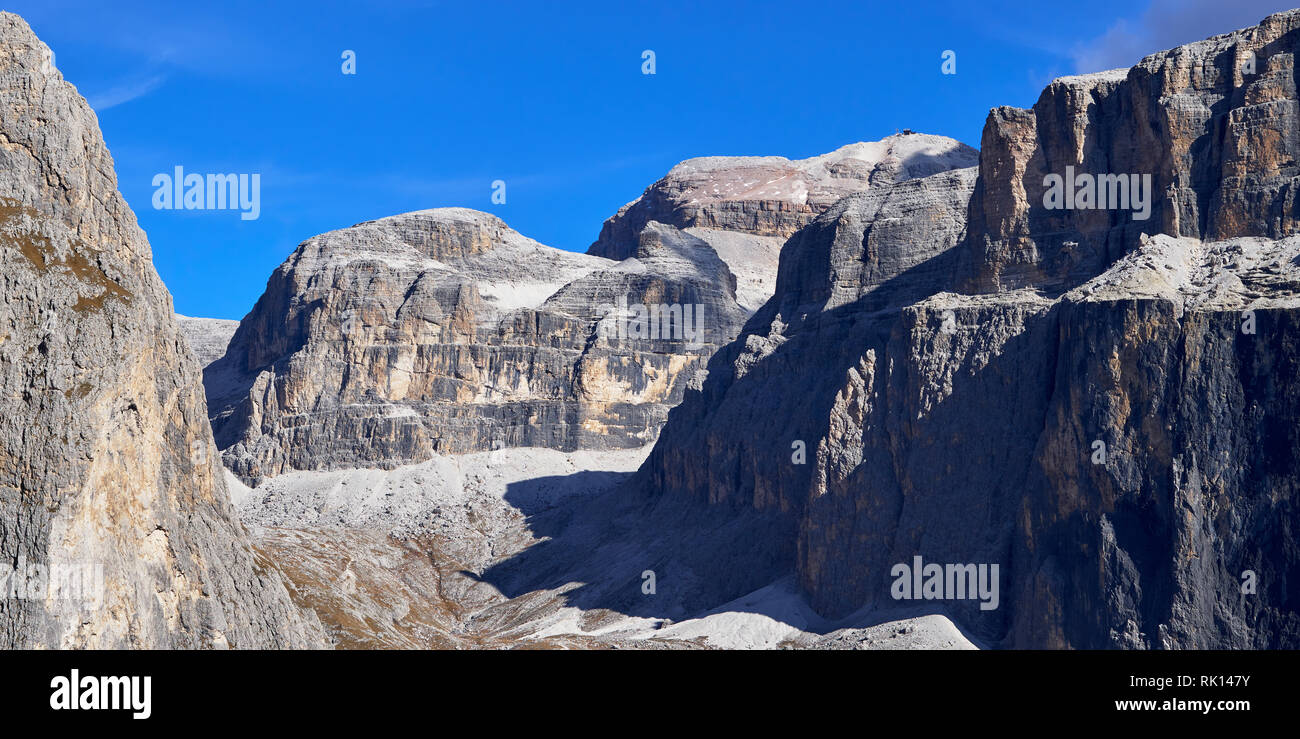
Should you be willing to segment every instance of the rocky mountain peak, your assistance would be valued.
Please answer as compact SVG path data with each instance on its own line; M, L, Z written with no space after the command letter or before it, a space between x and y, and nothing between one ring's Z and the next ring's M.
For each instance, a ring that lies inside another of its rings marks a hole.
M99 571L105 587L91 598L0 597L0 647L302 647L320 645L322 617L339 645L489 647L519 645L695 648L715 628L741 646L870 645L855 623L943 613L942 645L1045 648L1300 648L1296 595L1300 422L1300 103L1295 80L1300 10L1239 31L1147 56L1132 68L1055 79L1030 109L999 107L988 113L979 153L951 139L908 132L810 157L704 157L683 161L606 221L587 255L561 251L527 238L490 213L448 207L389 216L308 238L270 275L265 292L240 324L174 316L91 112L20 19L0 13L0 453L0 561ZM992 592L922 604L894 590L899 564L992 574ZM230 503L232 489L247 521L264 526L255 552ZM1123 200L1094 208L1103 177ZM1052 177L1073 189L1054 202Z
M978 153L972 148L946 137L923 134L895 134L879 141L851 143L828 153L799 160L776 156L712 156L688 159L673 167L657 186L666 181L676 181L676 200L699 211L716 202L753 200L787 202L815 207L828 205L844 194L863 189L871 184L923 176L950 169L973 166Z
M622 260L636 252L642 230L653 222L672 226L710 244L737 279L737 301L745 310L756 311L771 295L775 286L778 256L784 241L844 196L894 182L977 165L977 150L947 137L912 133L893 135L879 141L852 143L829 153L797 160L776 156L714 156L689 159L680 163L604 223L599 236L587 253Z
M313 237L298 250L300 257L320 259L352 259L362 257L428 260L439 262L456 262L470 260L497 249L520 248L534 243L512 230L495 215L466 208L436 208L389 216Z
M868 187L977 164L977 150L946 137L922 134L895 134L879 141L852 143L829 153L798 160L777 156L711 156L684 160L606 222L598 239L587 252L621 260L636 243L636 233L652 220L682 229L697 227L761 236L786 238L841 197Z

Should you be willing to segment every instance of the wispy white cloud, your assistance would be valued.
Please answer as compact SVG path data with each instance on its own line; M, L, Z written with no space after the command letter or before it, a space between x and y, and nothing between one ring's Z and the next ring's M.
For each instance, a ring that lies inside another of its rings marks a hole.
M1101 36L1076 46L1072 53L1076 73L1088 73L1131 66L1146 55L1205 38L1256 24L1267 15L1292 7L1294 0L1153 0L1140 16L1119 19Z
M166 79L164 75L156 75L146 79L120 84L100 93L89 95L88 100L89 104L95 111L100 112L144 96L161 86Z
M488 192L492 181L500 179L512 187L557 188L573 186L613 172L647 164L665 162L668 154L663 151L627 157L598 160L580 165L533 172L481 172L459 176L436 177L404 172L384 172L364 174L332 172L300 172L264 167L254 170L267 173L266 177L282 185L288 183L300 187L358 188L371 191L377 190L400 196L421 197L436 205L445 201Z

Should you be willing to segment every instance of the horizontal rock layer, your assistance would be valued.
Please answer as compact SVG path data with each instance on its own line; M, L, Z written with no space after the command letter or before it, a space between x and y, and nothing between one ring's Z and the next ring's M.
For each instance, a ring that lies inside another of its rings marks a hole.
M239 322L235 320L187 317L177 314L176 319L178 326L192 351L201 366L206 366L224 355Z
M634 255L621 262L549 248L516 234L494 216L461 209L438 209L384 219L307 240L271 277L265 294L236 331L226 355L205 371L214 428L228 467L250 482L291 469L335 469L358 466L387 467L424 460L435 454L537 445L557 449L636 447L650 441L705 357L739 331L745 314L734 302L734 278L708 244L658 223L644 230ZM640 305L656 307L653 318L636 312Z

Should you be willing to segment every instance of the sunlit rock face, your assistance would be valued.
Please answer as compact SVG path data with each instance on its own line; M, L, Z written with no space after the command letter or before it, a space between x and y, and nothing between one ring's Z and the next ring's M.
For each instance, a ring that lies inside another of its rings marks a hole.
M736 276L738 301L746 310L755 311L773 294L779 252L786 239L844 196L899 181L977 165L977 151L951 138L908 132L877 141L850 144L829 153L797 161L775 156L700 157L683 161L607 221L587 253L623 260L635 250L641 233L651 221L672 225L710 243Z
M989 113L981 142L981 179L972 202L970 290L985 291L1029 285L1064 290L1090 278L1139 244L1141 234L1165 234L1215 241L1242 236L1280 238L1295 232L1300 224L1295 182L1300 173L1295 66L1298 15L1290 12L1270 16L1257 26L1145 57L1134 68L1059 79L1048 86L1032 109L998 108ZM1145 217L1130 195L1128 208L1047 208L1045 176L1064 175L1069 166L1076 177L1148 176L1151 182Z
M51 52L16 15L0 14L0 306L0 560L6 597L0 597L0 648L253 648L314 646L323 643L320 623L294 607L277 570L255 555L232 510L206 413L199 366L179 334L170 297L152 266L150 247L118 190L113 164L91 109L51 64Z
M463 209L437 209L391 217L316 237L303 243L270 278L266 292L235 333L226 355L205 371L213 424L228 467L249 481L287 471L373 466L391 468L435 455L533 445L564 450L640 447L655 437L668 411L712 351L737 334L745 315L734 299L734 278L707 243L657 223L643 231L634 254L621 262L550 248L517 234L493 215Z
M714 350L736 337L747 316L769 298L775 285L777 252L785 238L845 194L975 163L975 150L943 137L908 133L795 162L778 157L721 157L687 160L608 221L588 254L565 252L527 239L490 214L455 208L419 211L366 223L306 240L271 276L265 293L237 330L224 357L207 368L205 378L216 438L229 468L250 482L286 471L408 464L443 454L537 445L558 450L632 448L651 442L687 387L702 381L704 363Z

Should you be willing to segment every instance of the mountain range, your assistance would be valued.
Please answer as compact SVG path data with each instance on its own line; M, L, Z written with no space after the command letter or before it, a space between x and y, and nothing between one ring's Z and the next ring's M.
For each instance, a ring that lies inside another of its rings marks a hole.
M437 208L390 216L306 239L269 277L263 295L240 322L176 316L91 111L20 17L0 13L0 255L4 265L0 352L0 554L33 581L84 562L101 567L104 589L93 598L0 598L0 646L28 648L1296 648L1300 643L1296 430L1300 415L1300 102L1294 78L1300 11L1288 11L1246 29L1150 55L1130 69L1053 80L1033 107L990 110L978 151L947 137L906 132L810 158L707 157L683 161L606 221L585 255L542 245L479 210ZM993 574L993 598L948 594L921 564ZM1070 198L1058 201L1051 187L1069 177Z

